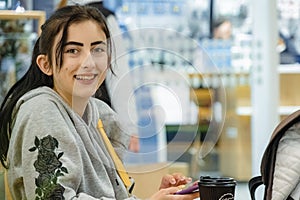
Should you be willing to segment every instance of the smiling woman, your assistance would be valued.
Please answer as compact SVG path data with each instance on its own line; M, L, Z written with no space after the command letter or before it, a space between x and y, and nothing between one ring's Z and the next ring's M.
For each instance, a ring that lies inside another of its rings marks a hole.
M122 158L128 147L129 135L125 133L114 111L102 101L93 97L100 84L104 81L106 72L110 67L112 41L104 18L100 12L95 8L83 6L66 6L56 11L46 22L42 27L42 32L34 47L31 64L27 72L8 92L0 108L0 158L7 175L8 195L15 199L138 199L131 193L132 189L131 182L122 164ZM195 194L181 195L173 195L180 189L176 186L186 184L192 180L179 174L163 176L161 183L160 190L149 199L193 199L200 195Z
M89 98L93 95L104 80L108 64L108 60L106 40L106 35L95 21L84 21L71 25L68 31L69 36L66 42L63 46L63 53L62 55L63 61L61 66L54 65L49 67L48 56L42 54L37 57L37 63L42 72L49 76L53 76L54 83L53 88L78 114L82 116ZM89 30L83 38L81 30ZM57 37L54 42L58 44L59 37Z

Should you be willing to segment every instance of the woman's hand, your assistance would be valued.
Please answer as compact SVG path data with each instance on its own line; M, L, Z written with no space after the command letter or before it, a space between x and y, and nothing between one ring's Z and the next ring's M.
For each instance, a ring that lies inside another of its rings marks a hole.
M193 200L199 197L199 192L191 193L192 194L187 194L183 195L175 194L177 191L181 190L180 187L171 187L167 188L161 189L153 195L150 199L151 200Z
M162 189L172 187L185 185L191 182L193 180L189 177L186 177L179 173L175 173L171 175L169 174L168 174L163 177L161 181L161 185L160 185L159 189Z
M192 179L188 177L186 177L179 173L173 173L175 174L170 174L166 175L162 178L160 187L158 192L157 192L149 199L152 200L191 200L195 199L199 197L199 192L197 192L189 194L180 195L175 193L181 190L184 186L192 181Z

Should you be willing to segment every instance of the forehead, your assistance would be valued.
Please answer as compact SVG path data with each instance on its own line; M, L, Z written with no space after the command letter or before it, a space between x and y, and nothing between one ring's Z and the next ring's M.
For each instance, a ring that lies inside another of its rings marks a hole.
M71 40L75 39L77 40L90 39L97 39L106 40L106 35L101 25L94 21L90 20L86 21L88 20L80 22L71 24L68 29L67 40Z
M93 40L98 41L100 41L98 40L104 41L107 39L104 31L101 25L95 21L89 20L79 22L73 23L68 27L67 32L67 40L65 41L69 41L88 42ZM62 30L61 30L55 39L55 44L58 44L62 37Z

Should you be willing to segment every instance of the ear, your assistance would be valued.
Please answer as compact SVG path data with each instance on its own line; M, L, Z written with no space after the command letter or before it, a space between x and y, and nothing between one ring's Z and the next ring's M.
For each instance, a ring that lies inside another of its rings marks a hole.
M49 58L45 55L42 54L38 56L36 60L36 62L42 72L47 75L50 76L54 73L53 72L52 67L51 69L48 59Z

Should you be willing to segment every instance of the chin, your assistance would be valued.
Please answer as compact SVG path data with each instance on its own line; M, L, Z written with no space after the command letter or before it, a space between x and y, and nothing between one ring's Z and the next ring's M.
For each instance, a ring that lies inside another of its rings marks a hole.
M94 96L95 92L94 90L87 90L79 92L78 91L72 94L75 95L73 96L83 99L87 99L93 96Z

